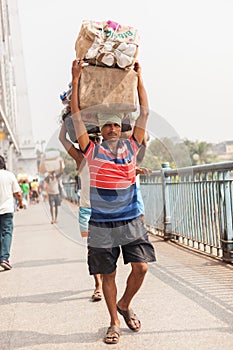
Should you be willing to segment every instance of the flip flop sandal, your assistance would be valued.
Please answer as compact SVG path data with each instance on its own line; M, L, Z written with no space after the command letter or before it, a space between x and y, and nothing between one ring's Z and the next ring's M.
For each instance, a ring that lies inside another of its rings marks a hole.
M126 324L132 331L137 332L141 329L141 323L137 316L132 309L126 310L121 310L117 305L117 310L124 318ZM130 321L133 321L135 325L137 322L139 325L139 327L138 328L134 328L131 323Z
M114 326L110 326L107 330L107 332L104 339L105 343L110 344L116 344L119 342L120 332L120 328L118 326L112 325Z
M99 291L95 291L92 296L92 301L98 301L102 300L102 293Z

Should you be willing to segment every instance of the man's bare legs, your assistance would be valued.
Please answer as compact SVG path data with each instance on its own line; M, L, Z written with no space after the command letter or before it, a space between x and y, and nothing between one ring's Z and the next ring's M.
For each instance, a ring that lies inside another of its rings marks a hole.
M57 221L58 211L58 206L53 207L55 206L52 205L54 204L50 205L50 209L51 217L52 221L51 219L51 224L59 222Z
M115 325L119 327L120 323L117 313L117 304L120 309L125 311L130 309L130 304L133 297L137 293L141 286L143 282L146 273L148 269L147 263L137 262L139 263L131 263L132 270L129 276L128 275L127 283L125 291L123 295L116 305L117 292L116 281L115 283L116 269L112 274L103 274L103 290L105 299L110 315L110 326ZM133 319L131 323L132 328L136 329L140 327L139 321L136 325Z
M95 291L99 291L102 292L102 275L100 274L96 274L94 275L95 283Z
M95 289L94 292L92 296L92 300L94 301L98 301L102 300L102 278L103 280L102 274L94 274L95 285Z
M59 221L57 220L58 214L58 206L55 205L55 221L53 222L57 223Z
M109 274L104 274L103 277L103 292L110 316L110 325L113 326L115 325L119 327L120 326L120 322L118 318L116 302L117 292L116 281L115 283L116 269L113 273Z
M55 223L54 222L54 216L53 205L50 205L51 221L51 224Z
M131 301L135 294L137 293L141 286L143 282L146 273L148 269L147 263L139 262L137 263L131 263L132 270L131 271L130 275L128 276L126 288L124 293L120 300L119 300L117 304L120 309L124 311L129 310ZM140 323L138 321L136 324L134 320L130 321L131 327L136 329L140 327Z
M92 296L92 300L95 301L100 301L102 298L102 282L103 278L102 274L94 274L95 285L95 289L93 294ZM86 231L82 231L81 234L82 237L88 237L88 232Z

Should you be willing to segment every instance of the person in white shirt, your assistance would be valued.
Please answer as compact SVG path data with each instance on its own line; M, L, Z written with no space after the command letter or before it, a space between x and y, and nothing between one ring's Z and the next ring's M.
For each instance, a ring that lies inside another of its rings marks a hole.
M5 270L10 270L12 267L9 261L11 244L12 242L13 225L14 207L14 197L18 200L18 204L19 208L23 208L21 189L14 174L6 169L5 159L0 155L0 266Z

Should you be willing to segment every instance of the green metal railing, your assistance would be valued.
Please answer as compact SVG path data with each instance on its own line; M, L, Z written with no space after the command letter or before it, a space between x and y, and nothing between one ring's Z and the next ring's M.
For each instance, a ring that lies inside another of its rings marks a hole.
M227 162L175 169L170 169L168 163L163 164L162 171L154 171L151 175L141 176L141 189L145 207L145 221L150 232L160 235L166 240L172 240L176 242L190 247L213 256L218 257L227 262L233 262L233 223L232 219L233 203L233 180L230 175L233 168L233 162ZM77 203L77 195L74 191L74 182L64 184L68 199Z
M145 221L149 230L153 233L163 236L165 240L175 240L175 241L211 255L216 256L227 262L233 262L233 233L232 229L233 189L233 181L231 177L231 172L233 169L233 162L227 162L176 169L170 169L168 163L163 164L162 170L153 172L151 175L141 176L141 187L145 208Z

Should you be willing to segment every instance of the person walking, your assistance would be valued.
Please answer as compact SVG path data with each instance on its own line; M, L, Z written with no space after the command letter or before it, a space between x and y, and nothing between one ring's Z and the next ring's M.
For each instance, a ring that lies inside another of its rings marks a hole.
M29 203L29 198L30 186L28 182L28 180L22 180L22 183L21 181L20 185L22 192L23 202L24 208L27 208Z
M58 208L61 204L60 197L59 185L60 177L61 177L63 172L62 167L62 161L60 161L60 169L59 173L55 174L57 173L54 171L49 172L49 174L44 180L46 184L46 188L48 195L50 209L51 219L51 224L57 223L58 221Z
M31 195L30 198L31 196L30 200L31 198L31 203L39 203L39 182L37 178L35 178L35 180L34 178L30 184Z
M4 158L0 155L0 266L5 270L11 270L12 266L9 261L11 244L12 242L13 225L14 207L14 196L18 202L18 207L22 209L23 207L21 190L16 178L14 174L6 169L6 164Z
M78 185L80 192L79 206L78 211L78 215L80 231L82 237L88 237L88 225L91 214L90 199L90 178L89 169L86 161L81 151L74 146L66 137L67 131L63 121L60 131L59 135L59 139L62 144L71 157L75 160L78 172L79 172L79 178ZM95 288L91 298L93 302L102 300L102 274L94 274ZM101 138L97 135L93 135L89 138L95 143L99 143Z
M136 156L144 137L148 114L148 101L142 78L139 62L135 62L134 69L138 75L138 93L140 108L140 113L135 123L132 136L126 140L120 140L122 115L118 113L98 114L99 124L103 141L100 146L95 144L89 138L85 125L82 120L79 108L78 88L84 62L78 59L72 62L72 90L71 103L72 119L80 148L88 163L90 170L90 185L91 217L89 222L88 245L88 262L90 274L103 273L103 292L110 316L110 325L107 330L104 340L107 344L117 344L120 336L120 321L118 317L118 313L122 315L128 327L134 332L138 332L141 327L141 323L131 306L132 299L139 290L142 284L148 268L147 263L155 260L155 254L153 246L149 241L147 231L142 221L137 202L136 177ZM120 252L121 247L125 264L130 263L131 269L123 296L117 301L117 293L116 276L117 262Z

